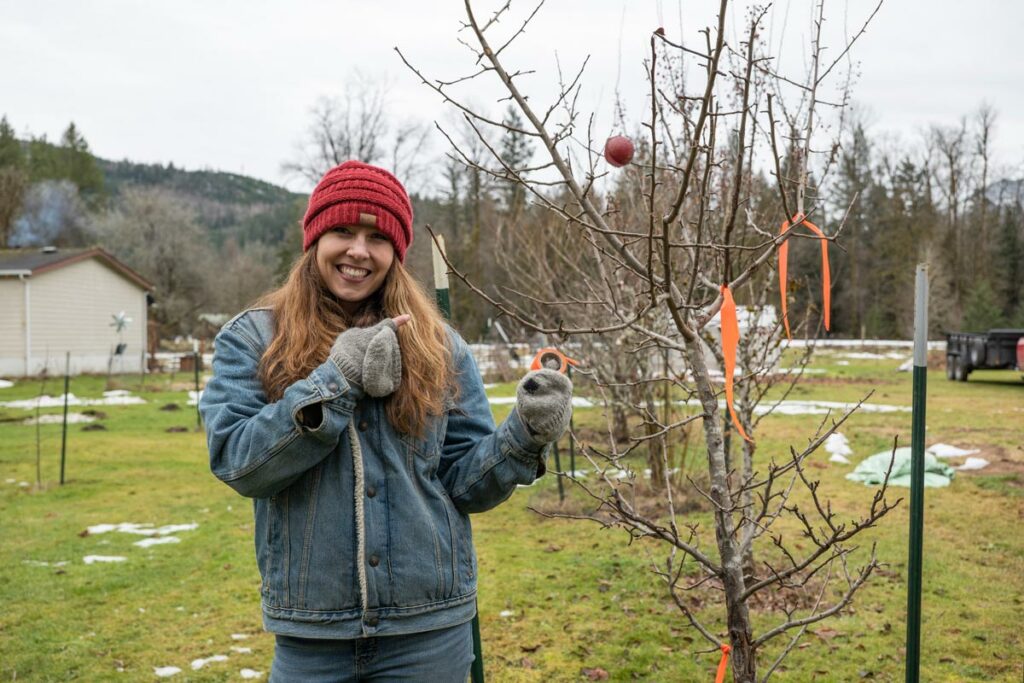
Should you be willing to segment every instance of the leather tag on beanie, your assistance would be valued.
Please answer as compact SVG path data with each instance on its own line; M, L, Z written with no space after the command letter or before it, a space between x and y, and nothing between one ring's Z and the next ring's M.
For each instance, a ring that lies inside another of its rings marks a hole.
M359 216L359 225L373 227L377 227L377 216L372 214L360 213Z

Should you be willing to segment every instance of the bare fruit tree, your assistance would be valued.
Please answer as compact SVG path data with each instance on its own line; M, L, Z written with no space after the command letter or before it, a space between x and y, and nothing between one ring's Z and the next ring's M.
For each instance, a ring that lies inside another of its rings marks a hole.
M739 344L735 418L720 407L721 377L713 366L717 353L728 376L735 296L763 312L779 247L814 250L839 241L842 225L820 234L802 230L821 210L820 188L837 150L824 143L823 107L840 112L846 100L843 82L836 102L826 102L825 80L837 77L863 27L826 61L821 37L823 5L815 6L808 70L799 77L782 73L760 39L768 9L751 9L736 45L728 45L729 2L721 0L715 25L703 32L702 44L686 44L660 28L652 32L646 64L649 91L632 164L611 177L594 142L594 120L577 109L587 63L571 74L560 73L558 96L543 106L524 89L526 73L506 63L507 49L541 13L543 1L521 20L514 19L509 1L484 18L465 0L466 20L460 39L476 58L470 75L442 80L429 78L399 51L404 63L427 85L458 110L492 156L484 164L449 137L453 158L499 182L519 185L530 204L503 243L511 285L496 293L449 262L450 271L505 316L560 343L583 344L598 361L587 379L598 398L630 405L633 421L609 426L607 443L578 439L597 476L570 479L595 502L592 512L568 515L626 529L632 538L654 540L664 552L650 563L687 621L715 649L731 646L733 681L768 680L810 625L842 612L879 564L873 548L855 554L854 538L874 525L900 501L888 502L884 485L865 502L867 509L850 520L834 510L809 469L807 460L854 411L823 421L805 443L782 454L754 450L757 422L779 402L767 401L768 370L780 347L779 320L774 318L760 334L748 325ZM678 487L670 480L675 446L698 424L707 466L687 477L688 494L706 499L713 514L714 538L681 515ZM496 79L521 115L517 126L465 103L457 89L476 79ZM661 482L662 506L652 508L638 502L629 456L640 446L661 463L651 471ZM522 135L539 149L543 160L512 164L489 142L496 133ZM750 614L751 606L798 593L802 600L780 600L782 615L755 633ZM719 593L724 614L695 609L694 590ZM828 286L820 302L808 297L805 310L827 315ZM759 655L770 649L773 657L758 670ZM777 229L788 218L795 229ZM721 335L711 332L721 317Z

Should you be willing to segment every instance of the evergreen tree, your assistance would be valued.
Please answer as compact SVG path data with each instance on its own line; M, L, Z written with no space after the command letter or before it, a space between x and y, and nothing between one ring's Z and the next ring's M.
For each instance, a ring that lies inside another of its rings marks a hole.
M101 171L89 149L88 144L72 121L62 135L60 146L55 155L56 163L56 179L64 179L69 180L77 186L82 197L95 202L103 193L103 176Z
M992 328L1004 326L1005 322L999 299L986 277L978 277L967 293L965 303L965 313L963 325L967 332L984 332Z
M515 106L510 104L503 121L507 128L502 139L500 153L503 163L517 172L524 170L528 165L533 155L533 146L525 133L519 132L525 129L526 123ZM506 215L514 220L520 214L524 200L524 191L521 185L511 182L507 182L502 189L502 198Z
M9 246L14 222L20 212L28 184L28 179L25 169L25 157L22 147L5 115L0 120L0 249Z
M834 295L836 320L834 330L862 337L866 331L865 317L870 287L869 241L872 236L872 191L873 187L872 164L872 152L863 122L857 122L854 127L850 138L844 145L839 164L839 175L836 191L834 212L839 218L846 217L845 231L849 252L835 254L837 274L846 276L837 278Z
M16 137L13 127L9 123L7 117L0 117L0 168L23 168L25 161L25 156L20 142Z

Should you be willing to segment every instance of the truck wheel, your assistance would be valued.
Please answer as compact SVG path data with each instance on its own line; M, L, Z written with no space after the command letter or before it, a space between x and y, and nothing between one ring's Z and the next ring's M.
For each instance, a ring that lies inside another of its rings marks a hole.
M958 357L956 362L955 375L957 381L965 382L968 380L969 368L966 358Z
M947 355L946 364L946 374L948 380L956 380L955 365L955 356Z

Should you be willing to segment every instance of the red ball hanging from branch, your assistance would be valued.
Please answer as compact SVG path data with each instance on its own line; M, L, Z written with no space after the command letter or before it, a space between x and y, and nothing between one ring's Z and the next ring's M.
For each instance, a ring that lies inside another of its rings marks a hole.
M627 136L613 136L606 141L604 152L605 158L609 164L615 167L621 167L629 164L633 157L635 150L633 143Z

